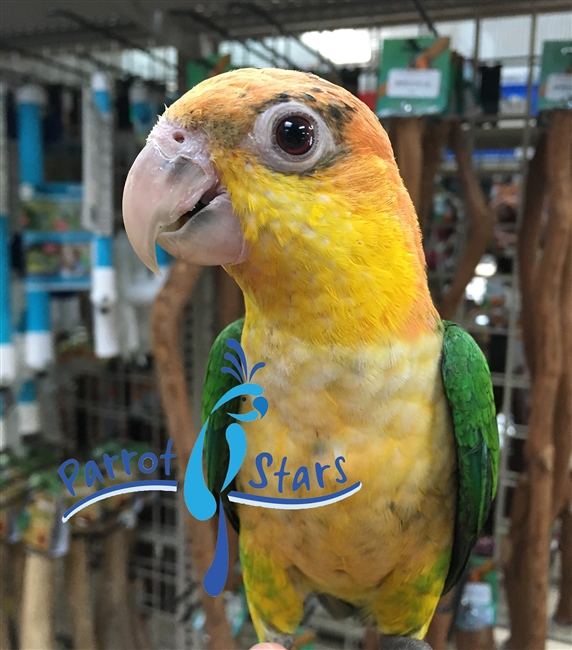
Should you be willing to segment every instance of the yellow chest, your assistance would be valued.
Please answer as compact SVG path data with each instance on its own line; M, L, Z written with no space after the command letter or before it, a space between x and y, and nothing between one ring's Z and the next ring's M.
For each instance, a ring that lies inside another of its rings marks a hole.
M240 507L241 533L261 548L269 549L282 566L294 566L316 586L325 585L347 598L375 584L405 557L419 551L419 539L430 536L442 550L450 544L453 504L455 465L451 424L439 370L442 335L435 332L410 345L397 342L358 353L347 349L316 350L296 340L287 340L280 334L244 329L242 343L250 365L263 360L267 365L256 374L256 381L262 385L270 407L264 418L245 425L248 442L247 456L238 477L238 489L252 494L292 498L327 495L359 481L363 489L342 502L311 510L285 511L244 506ZM255 461L261 453L271 454L263 463L265 483L263 490L252 486L264 483ZM293 486L299 468L307 468L308 481ZM282 468L290 474L281 477L273 475Z

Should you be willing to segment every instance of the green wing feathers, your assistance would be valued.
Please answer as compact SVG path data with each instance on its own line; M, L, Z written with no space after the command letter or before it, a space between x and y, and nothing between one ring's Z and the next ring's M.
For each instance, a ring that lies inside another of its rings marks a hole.
M441 369L445 391L450 405L457 448L458 480L454 542L449 572L445 583L444 594L458 582L465 568L474 545L488 516L497 488L498 473L499 439L491 378L486 359L473 338L460 327L444 320L444 337Z
M236 321L224 329L215 341L211 349L208 360L204 386L202 406L202 423L210 416L209 424L205 436L205 443L207 478L207 484L217 502L225 479L229 460L229 449L225 434L227 428L233 421L228 412L238 413L240 405L240 397L236 398L210 415L212 409L221 397L229 390L238 384L236 378L221 371L224 366L233 365L224 359L224 355L231 351L226 345L227 339L234 339L240 343L244 322L243 318ZM233 480L222 496L224 509L231 524L237 531L239 526L236 506L229 501L226 494L236 488Z

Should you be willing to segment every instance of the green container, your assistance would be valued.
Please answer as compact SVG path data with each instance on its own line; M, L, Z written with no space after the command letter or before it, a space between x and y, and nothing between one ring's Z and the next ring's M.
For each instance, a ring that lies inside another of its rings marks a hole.
M448 112L451 87L451 53L449 47L450 42L448 38L422 37L411 39L387 39L382 43L383 51L380 67L378 93L375 113L380 117L440 114Z
M572 40L562 40L560 41L548 41L544 42L540 80L539 85L538 106L539 110L555 109L562 108L572 109Z

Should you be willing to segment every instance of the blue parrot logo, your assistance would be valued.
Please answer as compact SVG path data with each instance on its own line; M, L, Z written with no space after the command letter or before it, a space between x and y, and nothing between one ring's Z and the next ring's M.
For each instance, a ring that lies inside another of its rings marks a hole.
M211 415L219 408L238 397L253 397L253 409L246 413L227 413L230 417L237 421L230 424L227 428L225 434L229 446L230 454L226 476L221 491L225 489L236 476L245 459L247 444L245 431L239 422L251 422L266 415L269 403L263 395L263 388L252 381L254 374L266 364L261 362L256 364L249 373L245 354L239 343L233 339L228 339L226 345L238 355L227 353L223 357L235 367L224 367L220 370L235 377L241 383L225 393L214 406L203 426L192 451L187 468L184 483L184 500L189 511L198 520L208 520L216 513L217 505L215 498L206 485L203 474L203 452L205 436ZM216 548L212 564L205 576L203 583L206 592L213 597L221 593L226 582L228 571L228 541L225 516L221 498L219 496L219 523Z
M202 428L192 451L187 468L184 483L184 500L191 514L198 520L208 520L217 512L217 504L215 498L206 485L203 474L203 451L205 436L211 415L218 409L238 397L253 397L252 403L253 409L245 413L227 413L234 421L227 426L225 434L229 447L229 461L226 475L221 491L225 490L237 475L245 459L247 445L246 434L240 422L251 422L264 417L268 410L268 401L263 395L263 388L252 381L254 374L266 364L262 362L255 364L249 374L245 353L239 343L233 339L228 339L225 344L238 355L227 353L223 357L234 367L225 366L220 370L224 373L230 374L241 383L227 391L214 406ZM362 488L360 481L331 494L304 498L294 498L256 495L234 491L228 493L229 501L250 506L289 510L322 507L350 497ZM203 583L206 592L213 597L221 593L226 582L229 567L228 542L226 520L221 498L219 496L219 521L215 554L211 565L205 576ZM336 481L341 484L347 480L344 474L344 479Z

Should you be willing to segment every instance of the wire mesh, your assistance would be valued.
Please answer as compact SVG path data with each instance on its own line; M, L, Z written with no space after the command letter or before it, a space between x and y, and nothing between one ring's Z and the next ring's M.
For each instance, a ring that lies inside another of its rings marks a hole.
M145 443L156 455L163 454L169 437L158 391L152 360L148 358L143 362L116 360L104 363L87 359L56 364L47 382L58 403L58 422L52 418L50 426L64 445L85 454L96 445L111 439L120 441L133 440ZM184 505L179 494L158 493L147 501L138 518L137 534L132 553L131 573L138 586L138 607L147 618L154 647L165 650L197 647L197 636L188 624L189 616L197 602L187 548ZM181 352L187 376L189 396L193 405L197 425L200 419L200 403L206 358L216 335L213 281L212 271L207 271L199 281L194 297L185 314L181 340ZM96 542L92 548L96 557L99 548Z

